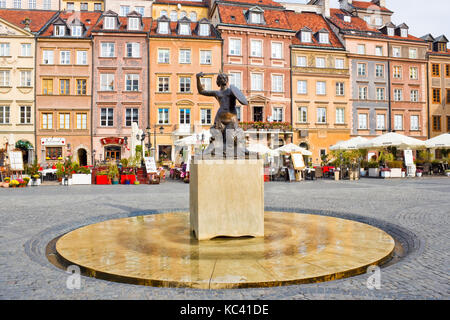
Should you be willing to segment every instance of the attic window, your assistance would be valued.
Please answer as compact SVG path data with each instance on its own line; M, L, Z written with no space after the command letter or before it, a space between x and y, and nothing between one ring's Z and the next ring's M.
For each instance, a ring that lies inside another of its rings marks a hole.
M405 29L401 29L401 37L408 37L408 31L405 27Z
M311 41L311 32L309 31L302 31L301 34L301 41L303 42L310 43Z
M81 37L82 33L82 27L80 26L72 26L71 29L71 35L74 37Z
M128 30L139 30L139 18L134 17L130 17L129 19L128 17Z
M352 22L351 21L351 16L344 16L344 21L348 23Z
M179 26L179 35L190 35L190 28L188 23L180 23Z
M209 24L205 23L201 23L200 26L199 32L200 36L209 36L210 34L210 28Z
M319 42L323 44L328 44L329 42L329 37L328 33L319 33Z
M232 21L235 21L236 17L235 19L235 16L232 16L230 17Z
M116 28L116 24L115 21L116 23L115 17L105 17L104 24L104 29L114 29Z
M65 26L61 25L57 25L56 27L55 25L55 30L54 35L57 36L64 36L65 34Z
M387 31L388 36L394 36L394 28L389 27L388 26Z
M251 12L250 15L250 22L254 24L262 24L263 22L262 13L256 12Z
M161 34L168 34L169 32L169 23L165 21L160 21L158 24L158 33Z

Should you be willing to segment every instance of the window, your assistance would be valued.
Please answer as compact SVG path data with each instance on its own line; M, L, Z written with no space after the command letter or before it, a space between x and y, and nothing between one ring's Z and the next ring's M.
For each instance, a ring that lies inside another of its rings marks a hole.
M158 111L158 123L161 124L169 124L169 109L167 108L159 108Z
M229 79L230 85L233 85L240 89L241 89L241 73L239 72L230 72L229 75Z
M103 42L105 43L101 43L101 57L115 57L115 43L109 43Z
M447 132L450 133L450 116L447 116Z
M401 37L408 37L408 30L406 29L401 29Z
M31 124L31 106L20 106L20 124Z
M180 23L179 26L179 34L182 35L190 35L190 25L186 23Z
M252 73L251 76L251 90L254 91L263 91L263 75L259 73Z
M200 29L199 35L202 36L210 36L210 25L206 23L202 23L201 22L200 27L199 31Z
M262 57L262 41L260 40L251 40L251 56L256 57Z
M241 106L236 106L237 119L240 123L241 119Z
M125 85L126 91L139 91L139 74L127 74L125 77Z
M204 77L200 79L201 81L201 83L204 89L205 90L209 91L212 90L212 78L208 78Z
M402 67L398 66L394 66L393 69L393 78L397 79L401 79L402 77Z
M412 59L417 59L417 49L409 49L409 58Z
M211 65L212 63L212 52L209 50L201 50L200 53L200 64L207 65Z
M376 99L381 101L385 99L385 88L376 88Z
M211 124L211 109L201 109L201 123L202 125L206 125Z
M62 95L69 95L70 93L70 80L68 79L60 79L60 87L59 94Z
M168 14L166 10L161 10L160 15L160 17L165 17L163 16L168 17Z
M41 127L42 129L46 129L48 130L53 129L53 114L51 113L43 113L42 116L42 122Z
M173 10L174 11L171 11L170 15L170 19L172 22L176 22L178 19L178 15L177 11Z
M168 34L169 32L169 23L165 21L160 21L158 24L158 33L161 34Z
M380 17L375 17L375 25L380 26L383 24L382 18Z
M56 25L54 31L55 29L54 34L56 36L65 36L65 31L66 27L62 25Z
M179 122L181 125L186 124L190 124L190 109L180 109L179 112Z
M326 82L322 81L318 81L316 84L316 94L319 95L325 95L326 93Z
M76 116L76 129L79 130L87 130L87 113L77 113Z
M441 89L437 88L433 88L432 91L432 95L433 103L441 103Z
M127 43L126 45L127 57L132 58L139 58L140 56L140 44L138 43Z
M59 129L66 129L64 130L70 129L70 114L68 113L59 113Z
M403 116L401 115L394 115L394 129L397 130L403 130Z
M344 18L344 22L349 23L351 22L351 16L344 16L343 20Z
M31 44L27 43L25 44L21 44L21 56L27 56L25 57L31 56Z
M259 24L263 23L263 18L261 13L253 12L251 12L250 15L250 19L251 23L255 24Z
M115 77L114 79L114 74L101 74L100 77L100 86L101 91L114 91L114 83Z
M441 116L433 116L433 131L441 131Z
M8 43L0 43L0 56L10 56L10 44Z
M298 80L297 83L297 93L300 94L307 94L307 81L305 80Z
M120 16L124 16L123 17L127 16L130 11L130 7L128 6L120 6Z
M51 0L44 0L44 2L43 9L46 10L51 10Z
M376 46L375 51L375 55L378 56L383 56L383 48L380 46Z
M100 3L94 3L94 11L102 11L102 4Z
M82 27L80 26L72 26L71 29L71 36L76 37L81 37L82 35Z
M367 100L368 96L367 98L368 88L366 87L359 87L359 99L362 100Z
M191 11L193 12L190 12L190 19L192 22L196 22L197 20L197 13L195 11Z
M359 44L357 47L357 53L360 54L365 54L365 45L363 44Z
M357 67L358 76L366 76L366 64L364 63L359 63L358 62Z
M31 9L36 9L36 0L28 0L28 8Z
M387 28L387 32L388 36L394 36L394 28Z
M377 114L376 119L376 129L379 130L385 130L386 128L385 119L385 115L383 114Z
M10 107L8 106L0 106L0 124L9 124L10 120Z
M329 42L329 34L327 33L319 33L319 42L323 44L328 44Z
M319 107L318 109L317 107L317 123L325 124L326 122L326 108Z
M344 124L345 122L345 109L343 108L336 108L336 124Z
M336 85L336 95L339 96L344 96L345 93L344 88L344 83L342 82L337 82Z
M344 59L337 58L336 60L335 58L335 68L338 69L344 69Z
M112 108L101 108L101 126L106 127L112 127L114 122L114 109Z
M77 95L86 95L87 93L87 80L85 79L77 79L76 82L76 91Z
M437 77L441 76L440 75L440 64L432 64L432 76Z
M306 43L310 43L312 42L311 39L311 32L307 31L302 31L301 34L301 41Z
M191 91L191 78L189 77L180 77L179 82L179 92L182 93L190 93Z
M400 57L401 55L401 49L398 47L393 47L393 57Z
M447 89L447 99L446 100L448 101L446 101L449 105L450 101L450 89Z
M54 160L58 159L58 158L62 157L62 147L46 147L46 158L48 158Z
M43 50L43 64L54 64L54 54L53 50Z
M413 80L417 80L418 78L418 68L416 67L410 67L409 72L409 78Z
M394 89L394 101L402 101L403 99L403 95L402 97L403 90L401 89Z
M383 76L384 78L384 65L379 65L377 64L375 68L375 73L376 77L382 78Z
M412 115L410 118L410 130L414 131L418 131L419 129L419 116L417 115Z
M169 92L169 86L170 78L168 77L158 77L158 92L163 92L165 93Z
M284 91L283 88L283 76L281 75L272 75L272 90L273 92L277 92L279 93Z
M371 23L370 16L364 16L363 19L367 24L370 24Z
M158 49L158 63L166 63L166 64L170 63L170 50L168 49Z
M136 6L135 9L135 11L141 15L142 16L144 16L145 11L145 7L141 6Z
M283 120L283 108L279 107L274 107L272 110L272 121L275 122L282 122Z
M115 29L116 27L116 18L114 17L110 17L106 16L104 20L104 29Z
M229 45L230 44L229 54L232 55L240 56L241 54L241 40L239 39L230 39Z
M411 102L418 102L419 95L419 91L417 90L411 90L410 94L410 98Z
M317 57L316 60L316 67L319 68L325 68L325 58L323 58Z
M139 109L137 108L128 108L126 109L125 120L125 126L130 127L133 125L131 124L135 122L139 124Z
M283 55L282 53L283 47L282 43L276 42L272 42L271 45L271 57L274 59L282 59Z
M0 0L0 8L6 8L6 0Z
M31 85L31 71L22 71L20 72L21 76L21 86L24 87L30 87Z
M8 87L10 84L10 71L8 70L0 70L0 87Z
M298 110L298 117L299 123L307 123L307 107L299 107Z
M307 60L305 56L297 56L297 66L300 67L306 67L307 65Z
M79 65L87 65L87 51L77 51L77 59L76 64Z
M42 90L43 95L52 95L53 93L53 79L43 79L42 82L42 86L43 92Z
M367 122L367 114L358 114L358 129L361 130L366 130L368 129Z
M60 64L62 64L66 65L70 64L70 51L60 51Z
M80 6L80 11L88 11L88 3L81 3Z
M446 64L445 68L446 72L446 77L450 77L450 64Z
M187 64L191 63L191 50L189 49L180 49L179 56L179 63L182 64Z

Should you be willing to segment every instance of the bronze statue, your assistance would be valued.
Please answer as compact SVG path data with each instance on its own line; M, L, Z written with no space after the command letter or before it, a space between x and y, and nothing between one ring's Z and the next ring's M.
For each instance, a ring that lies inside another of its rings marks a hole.
M222 141L218 144L217 138L215 144L211 143L209 147L205 150L204 154L208 155L212 153L214 148L216 148L226 145L228 150L230 148L239 149L236 144L242 144L244 139L243 130L239 127L236 106L236 100L243 105L248 105L248 101L239 89L233 85L228 86L228 76L222 72L218 74L216 83L221 89L217 91L209 91L204 89L200 79L205 75L203 72L197 74L197 86L199 94L207 96L213 96L218 100L220 107L215 117L214 124L211 128L211 131L218 130L222 135ZM233 153L235 156L240 154L238 150L234 150ZM228 132L228 141L227 138L227 130ZM244 150L245 146L241 149Z

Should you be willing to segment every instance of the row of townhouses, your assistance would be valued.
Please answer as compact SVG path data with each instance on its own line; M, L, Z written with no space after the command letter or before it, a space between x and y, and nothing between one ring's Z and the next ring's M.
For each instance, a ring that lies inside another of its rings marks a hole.
M71 155L84 166L96 160L119 159L130 155L130 139L134 122L151 136L144 141L154 149L158 160L174 160L177 152L174 141L211 126L219 104L214 100L197 94L196 74L203 71L206 75L202 80L206 89L216 89L214 74L221 70L228 74L231 83L241 89L248 98L249 106L238 106L238 117L247 133L258 130L273 143L270 132L261 129L279 129L278 143L295 143L311 150L313 163L319 163L321 155L327 154L331 145L356 135L370 137L393 131L423 140L450 131L450 52L447 48L447 37L428 34L420 38L410 35L406 23L396 25L390 20L393 12L386 8L386 0L358 1L340 0L340 9L330 8L329 0L312 0L304 4L268 0L166 1L45 1L6 0L0 2L0 23L0 149L11 140L28 142L40 163Z

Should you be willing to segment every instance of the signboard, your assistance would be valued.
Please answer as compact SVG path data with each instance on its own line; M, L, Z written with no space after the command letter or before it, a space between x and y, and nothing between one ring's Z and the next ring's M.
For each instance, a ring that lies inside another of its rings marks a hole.
M123 138L113 137L106 137L108 138L104 138L100 139L101 144L104 145L122 145L124 144L124 140Z
M22 152L18 152L16 151L14 152L9 152L9 161L11 170L16 171L24 171L23 164Z
M294 169L299 170L304 169L305 167L303 156L303 154L301 153L292 153L291 155L293 163L293 165Z
M404 150L404 154L405 164L406 166L410 166L414 165L412 150Z
M154 157L144 157L145 164L147 173L157 173L156 163L155 162Z
M44 146L62 146L66 145L66 143L65 138L41 138L41 145Z

